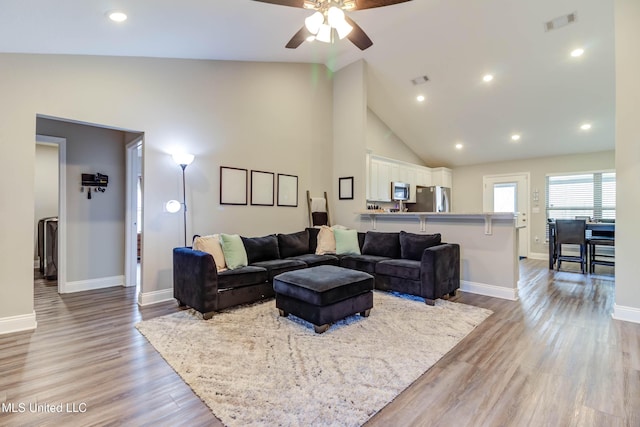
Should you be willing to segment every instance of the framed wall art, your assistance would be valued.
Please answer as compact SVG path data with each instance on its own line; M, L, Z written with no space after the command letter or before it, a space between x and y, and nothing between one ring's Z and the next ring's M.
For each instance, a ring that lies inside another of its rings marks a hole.
M349 200L354 199L354 177L340 177L339 180L339 200Z
M251 180L250 201L251 205L262 206L274 206L274 183L275 173L269 172L251 170Z
M239 168L220 166L220 205L247 205L248 181L248 170Z
M298 176L283 174L277 174L277 205L281 206L298 207Z

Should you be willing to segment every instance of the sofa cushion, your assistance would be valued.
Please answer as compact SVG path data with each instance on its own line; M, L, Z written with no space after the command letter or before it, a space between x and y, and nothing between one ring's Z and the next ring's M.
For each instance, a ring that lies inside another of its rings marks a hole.
M239 235L220 234L219 238L224 255L226 266L230 269L235 269L249 265L248 264L247 254L241 238Z
M420 272L421 262L419 261L404 259L394 259L382 261L376 264L375 269L376 274L396 277L411 280L420 280Z
M387 257L395 259L400 258L400 247L399 232L390 233L374 232L370 231L366 233L362 250L362 254Z
M375 274L375 267L378 262L385 260L389 260L391 258L369 255L347 255L340 258L340 266L350 269L355 270L366 272L371 274Z
M241 237L242 242L246 251L247 255L248 264L253 264L257 262L269 260L279 259L278 241L276 235L273 234L268 236L251 238L245 237Z
M227 270L218 274L218 289L230 289L259 284L262 283L267 282L268 278L268 273L265 268L253 266L246 266L238 268Z
M299 260L305 262L308 267L311 267L321 265L332 265L337 266L339 265L339 261L338 257L333 255L328 255L305 254L292 257L289 259Z
M306 230L309 234L309 249L308 253L312 254L316 253L318 234L321 228L317 227L312 227L314 228L306 228Z
M424 250L430 247L441 244L441 236L439 233L433 234L417 234L400 231L399 236L401 254L401 258L406 259L420 261Z
M288 234L279 234L277 235L280 258L287 258L310 253L309 252L309 233L306 229L300 232Z
M261 261L251 264L251 266L263 268L267 270L268 274L268 281L272 282L274 277L284 272L307 268L307 264L302 261L293 259L273 259L271 260Z
M356 230L352 229L341 229L337 228L333 230L336 244L336 254L350 254L359 255L361 254L360 247L358 241L358 234Z
M197 236L194 238L192 246L194 250L197 250L211 254L214 259L218 273L219 272L226 270L226 264L223 251L220 242L218 233L213 235L203 236Z

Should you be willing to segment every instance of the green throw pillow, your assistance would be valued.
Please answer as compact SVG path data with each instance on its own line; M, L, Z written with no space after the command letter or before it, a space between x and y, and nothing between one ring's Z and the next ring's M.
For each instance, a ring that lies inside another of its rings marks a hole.
M358 239L357 230L351 229L335 229L333 230L336 243L336 254L343 254L360 255L361 253L359 246Z
M243 243L240 236L236 234L232 235L224 234L220 234L219 237L227 268L231 269L235 269L249 265L248 264L247 254Z

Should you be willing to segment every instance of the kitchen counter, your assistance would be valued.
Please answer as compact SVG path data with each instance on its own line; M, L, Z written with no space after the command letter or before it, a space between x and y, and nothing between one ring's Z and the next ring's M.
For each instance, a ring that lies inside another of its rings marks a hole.
M492 234L492 227L494 220L505 221L509 221L513 222L514 227L519 228L525 226L518 222L518 215L511 213L496 213L492 212L476 213L470 212L466 213L450 212L388 212L380 210L367 210L356 213L360 215L367 215L371 218L373 231L377 229L377 221L378 217L399 218L409 218L413 217L418 219L420 223L420 231L426 231L426 223L429 219L478 220L483 220L485 227L485 234L489 235Z

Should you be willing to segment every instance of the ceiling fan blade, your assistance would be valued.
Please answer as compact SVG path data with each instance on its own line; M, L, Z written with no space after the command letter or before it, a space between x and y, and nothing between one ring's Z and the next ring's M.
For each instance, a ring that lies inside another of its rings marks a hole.
M373 45L372 41L362 29L359 25L355 23L352 19L345 15L345 20L354 28L347 36L348 39L361 50L365 50Z
M353 10L361 10L374 8L388 6L406 2L412 0L355 0L356 6Z
M294 7L303 8L304 6L304 0L252 0L255 1L278 5Z
M286 45L285 47L290 49L294 49L300 46L308 37L312 35L304 25L291 39Z

